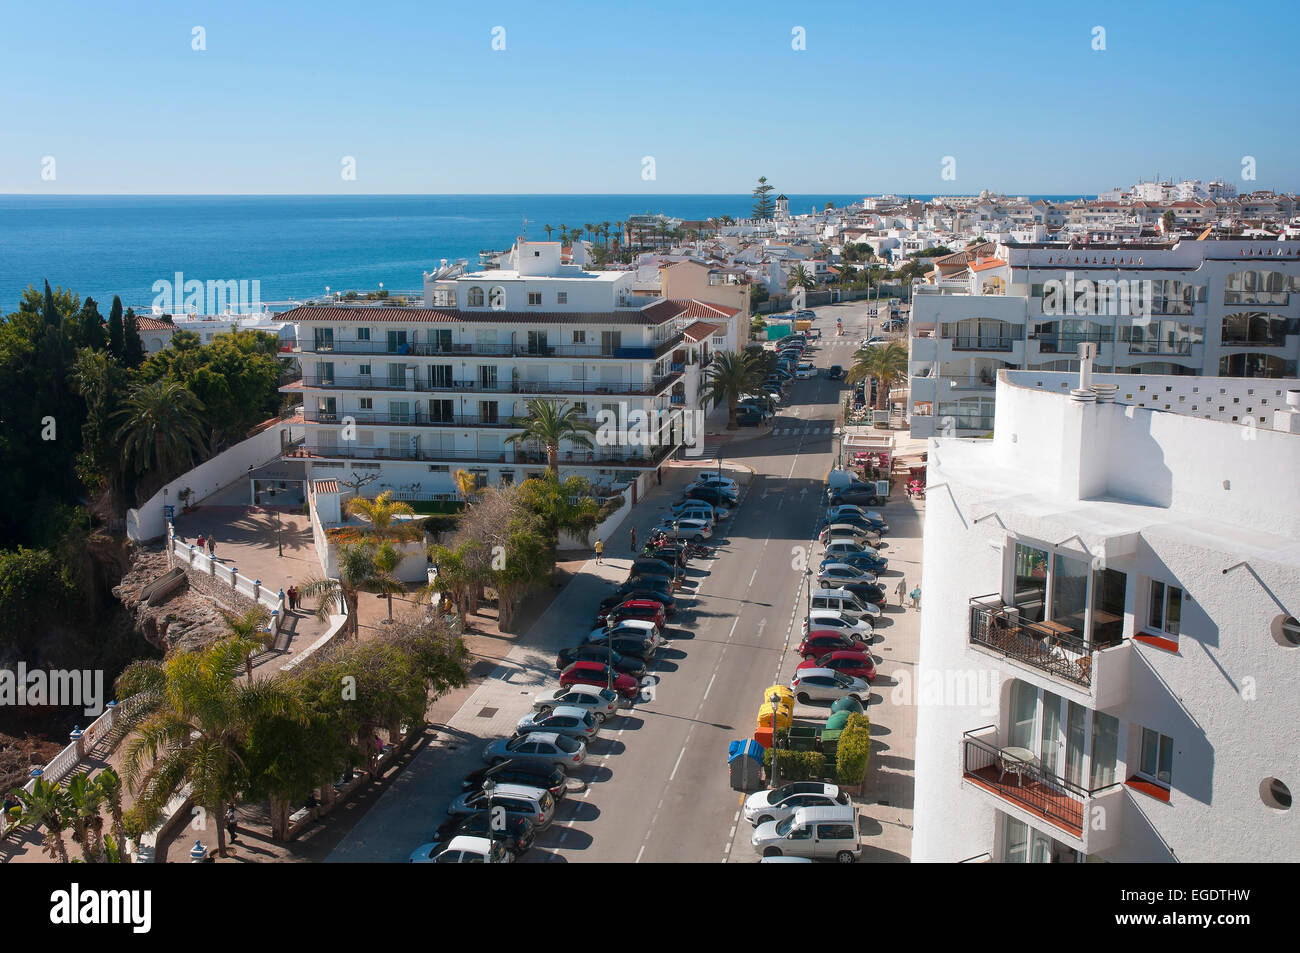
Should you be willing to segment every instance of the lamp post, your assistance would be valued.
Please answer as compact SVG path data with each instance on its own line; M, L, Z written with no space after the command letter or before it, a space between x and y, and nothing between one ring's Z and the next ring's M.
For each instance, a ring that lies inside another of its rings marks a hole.
M278 556L283 558L282 530L280 514L278 510L275 513L275 527L277 542Z
M777 755L779 750L778 741L777 714L781 695L774 691L770 697L772 730L772 768L770 780L770 786L774 789L778 787L778 778L779 772Z
M485 795L488 815L488 835L490 841L495 841L498 828L498 819L493 810L492 800L496 784L495 780L489 775L483 782L482 789Z

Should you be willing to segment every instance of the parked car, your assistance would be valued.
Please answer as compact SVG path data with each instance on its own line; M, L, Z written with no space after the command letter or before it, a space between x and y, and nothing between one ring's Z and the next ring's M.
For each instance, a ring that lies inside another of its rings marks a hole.
M807 704L813 701L835 701L844 697L851 697L864 705L870 696L870 686L865 680L839 674L833 670L824 668L797 669L791 680L790 686L799 704Z
M805 637L810 631L823 630L833 630L844 633L855 642L866 641L872 638L874 629L869 618L851 619L833 610L817 609L811 611L802 623L802 630Z
M599 721L603 722L613 715L620 707L617 694L607 688L582 684L576 684L571 686L554 688L540 692L533 697L533 710L553 709L560 706L566 706L583 708L593 713Z
M652 556L641 556L634 559L629 570L629 577L646 576L658 576L671 581L680 580L682 573L681 567L667 560Z
M737 426L760 426L764 423L765 419L764 415L756 409L752 408L738 408L736 416Z
M716 521L728 518L731 514L730 508L719 505L715 505L704 500L693 498L685 498L670 504L669 510L675 515L682 516L704 516Z
M624 585L619 587L614 593L602 600L598 607L600 611L610 611L629 601L653 601L661 605L667 617L676 613L676 603L672 596L658 589L650 589Z
M681 518L677 519L666 517L652 529L656 532L662 532L670 538L687 539L697 542L702 542L706 539L711 538L713 534L712 525L704 520L693 518Z
M852 554L865 554L871 556L877 555L874 546L868 544L865 540L858 538L842 538L832 540L825 543L824 558L834 557L839 558Z
M503 829L493 830L491 814L486 809L466 816L458 816L447 821L435 835L435 841L447 842L460 835L484 837L498 840L516 857L520 856L534 845L538 825L532 818L507 814Z
M497 739L486 746L483 753L483 760L491 764L505 761L547 763L568 769L584 763L586 755L586 746L582 741L554 733L535 732L506 739Z
M607 651L611 648L617 656L641 661L647 668L656 654L656 644L643 634L632 630L615 629L609 632L597 630L600 634L589 637L587 644L602 651Z
M885 589L878 584L852 580L837 580L836 585L840 588L852 593L865 607L867 615L878 617L880 613L879 605L885 601Z
M585 644L562 649L557 653L556 666L557 671L562 671L575 662L580 661L591 661L605 663L612 659L613 666L616 671L638 679L646 674L646 664L644 659L623 656L616 651L611 652L608 647Z
M643 568L632 570L624 584L647 586L654 589L670 591L680 585L680 577L670 575L671 570L664 566L663 571L654 571Z
M840 365L831 365L827 371L827 378L831 380L841 380L845 378L845 373L844 368Z
M878 555L874 550L837 551L833 552L828 549L825 555L825 560L839 562L859 568L865 569L878 575L884 573L888 567L888 559Z
M839 489L828 490L827 499L828 505L832 507L847 504L871 507L883 505L885 500L877 494L874 485L865 483L853 485Z
M811 379L815 376L816 370L812 364L808 363L800 363L796 369L796 378L805 380Z
M799 655L805 660L818 658L832 651L853 651L865 656L868 651L862 641L854 639L850 633L838 628L820 629L815 628L806 633L798 648Z
M646 619L626 619L610 625L600 626L592 629L585 641L590 642L601 641L611 635L622 638L635 638L650 642L652 649L658 649L663 641L660 627L650 620Z
M689 498L703 500L715 505L722 505L734 509L737 501L737 494L715 487L693 487L687 489L685 495Z
M839 539L846 539L857 540L865 545L874 546L879 542L879 534L859 526L838 523L823 527L819 535L819 541L825 543Z
M512 784L496 784L490 799L483 790L469 791L456 798L446 809L449 816L466 816L481 811L504 811L507 817L525 817L534 821L539 831L544 831L549 827L555 812L555 800L546 789Z
M699 473L692 485L701 486L721 487L738 494L739 486L734 479L721 475L715 470Z
M408 861L416 863L512 863L515 857L502 841L477 836L461 835L454 838L444 846L436 843L423 845L412 852Z
M557 800L564 799L567 790L565 770L553 764L533 761L511 761L492 766L482 767L470 773L462 782L463 789L481 790L484 780L491 778L497 783L511 783L531 787L539 787L547 789Z
M597 621L606 625L632 619L647 621L653 623L657 629L662 630L666 624L666 616L662 604L649 600L633 600L623 603L607 611L598 613Z
M761 824L784 819L800 807L845 805L850 803L848 796L839 790L838 785L815 781L802 781L787 784L777 788L760 791L749 796L744 803L743 812L744 818L756 827Z
M588 742L598 734L599 721L588 709L577 706L558 706L553 709L545 709L527 714L520 719L516 726L516 734L527 734L531 732L553 732L577 738Z
M828 669L844 675L870 682L874 680L876 673L874 658L856 651L840 649L829 652L815 659L806 659L797 665L796 672L807 669Z
M874 573L843 563L832 561L821 563L818 572L818 586L824 588L834 588L841 585L847 581L854 581L866 583L876 583L876 577Z
M801 807L784 820L765 823L756 827L750 841L753 848L765 858L789 855L819 860L833 860L843 863L855 863L861 856L858 815L856 805L828 807Z
M609 685L606 664L579 660L563 671L559 679L561 686L566 687L577 684L585 684L605 687ZM631 676L616 673L612 685L614 691L624 698L633 699L639 695L640 687L639 681Z
M837 511L837 516L824 518L823 526L838 525L856 526L876 538L880 538L884 534L883 521L877 521L851 512Z
M889 527L883 516L879 511L867 510L859 506L848 504L842 504L828 509L825 518L826 523L840 522L843 518L855 517L863 520L883 533L888 531Z

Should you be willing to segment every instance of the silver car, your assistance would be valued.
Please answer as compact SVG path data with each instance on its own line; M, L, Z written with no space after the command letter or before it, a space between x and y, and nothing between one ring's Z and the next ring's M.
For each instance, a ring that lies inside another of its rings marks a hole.
M619 710L619 698L617 693L605 688L582 684L576 684L566 688L561 686L536 694L533 700L533 710L553 709L562 706L578 707L589 711L602 723Z
M744 805L744 817L756 827L770 821L780 821L791 815L798 807L826 807L851 804L848 795L840 791L837 785L820 782L795 782L776 789L760 791L747 798Z
M833 588L846 581L861 583L873 584L877 582L877 576L872 572L846 563L825 563L818 570L818 586L824 588Z
M797 670L792 678L790 686L799 704L806 704L812 701L833 701L849 696L864 704L869 700L871 689L869 683L862 679L843 675L831 669L817 668Z
M583 741L553 732L535 732L508 739L499 739L488 744L483 751L483 761L493 764L505 761L528 762L557 765L565 769L571 769L581 765L586 760L587 748Z
M455 799L447 808L447 814L452 817L472 815L484 810L502 810L510 817L527 818L536 824L539 831L547 829L554 817L556 801L547 789L514 784L499 784L494 787L490 800L484 790L467 791Z
M666 518L653 529L671 537L694 540L707 539L713 535L711 521L691 518L676 519Z
M599 727L599 721L593 713L586 709L575 706L560 706L553 709L544 709L526 715L517 722L516 731L519 735L534 732L553 732L580 739L587 742L596 735Z

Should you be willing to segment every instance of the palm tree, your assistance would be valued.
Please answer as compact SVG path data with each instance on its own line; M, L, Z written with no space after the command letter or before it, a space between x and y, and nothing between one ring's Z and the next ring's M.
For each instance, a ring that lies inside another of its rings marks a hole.
M594 428L583 419L574 405L551 400L535 399L528 401L528 417L514 419L511 424L521 427L521 431L506 438L506 442L517 445L533 439L546 449L548 468L552 476L558 477L559 470L558 461L559 444L563 440L568 440L572 446L592 450L593 444L587 435L595 432Z
M127 853L125 828L122 801L122 784L120 776L111 768L105 768L96 777L96 781L107 803L111 821L111 831L117 847L118 860L125 860Z
M43 849L52 859L62 863L69 863L69 858L63 834L72 811L66 792L57 784L52 784L43 778L36 778L31 793L19 788L15 793L22 805L21 821L25 823L44 828Z
M390 542L385 540L377 548L374 554L374 572L367 584L368 588L387 598L388 624L393 623L393 595L406 593L405 587L395 574L395 570L404 558Z
M408 503L392 500L393 491L388 490L379 494L376 498L354 497L346 502L345 509L348 514L362 517L371 524L371 535L380 540L388 540L399 541L412 539L419 535L419 527L407 520L394 521L394 516L411 517L416 513Z
M477 489L477 480L474 475L463 469L458 469L453 475L454 481L463 500L468 503L474 495Z
M554 229L550 224L544 225L544 230L547 235L547 240L550 241L552 236L552 233Z
M319 597L316 617L327 621L331 605L340 603L348 617L346 626L349 637L359 640L359 593L376 577L375 554L376 545L372 542L346 544L340 547L338 555L338 578L325 578L313 579L300 588L303 595Z
M271 637L267 630L268 612L265 607L259 604L254 606L242 614L221 611L227 634L233 638L256 643L264 650L271 648ZM245 668L247 677L252 680L252 652L245 658Z
M187 465L202 451L204 444L200 414L204 409L202 402L179 382L158 380L151 383L140 384L133 390L125 408L117 413L117 418L123 421L117 433L124 459L133 460L137 475L153 468L164 476L175 468Z
M102 789L85 774L77 774L70 779L65 790L73 827L73 840L80 845L83 861L87 863L97 862L102 856L102 840L103 820L100 811L105 799Z
M876 409L888 409L888 393L894 382L905 375L908 363L908 353L906 347L896 342L883 346L873 346L864 348L855 354L855 362L850 368L847 376L850 383L868 378L875 379L877 388Z
M117 681L118 693L131 701L120 709L126 742L122 758L127 782L135 794L135 808L145 826L155 824L166 804L182 789L188 788L193 799L217 823L218 855L226 855L225 825L221 823L226 807L233 805L239 792L238 778L244 766L241 754L252 726L266 717L287 717L295 721L304 721L301 706L279 678L240 682L237 676L245 658L259 647L256 641L226 637L199 651L176 653L163 661L145 660L130 664Z
M623 237L624 233L623 231L625 222L621 221L614 222L614 227L617 243L621 246L623 242Z
M608 248L609 244L611 222L608 219L601 222L601 230L603 234L605 247Z
M568 244L568 229L565 224L561 223L559 228L561 244Z
M792 289L798 287L806 289L810 289L814 288L816 283L813 275L806 270L803 265L797 265L792 271L787 283L787 288Z
M714 361L704 370L701 402L711 401L715 406L726 401L729 416L727 430L737 430L737 409L740 396L752 390L759 384L762 371L754 356L746 352L724 352L715 353Z

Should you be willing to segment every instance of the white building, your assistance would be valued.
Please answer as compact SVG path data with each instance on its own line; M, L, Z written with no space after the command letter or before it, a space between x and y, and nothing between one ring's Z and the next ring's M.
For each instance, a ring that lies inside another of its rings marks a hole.
M1078 370L1077 345L1088 341L1099 346L1098 368L1107 372L1245 377L1295 377L1300 356L1300 242L1218 240L1158 244L1092 244L1075 247L1054 243L1002 245L992 255L965 261L963 271L945 270L940 258L935 282L916 286L910 327L910 401L907 409L913 436L980 434L992 429L996 374L1001 369Z
M560 243L518 241L503 268L444 277L442 270L426 276L424 307L348 306L300 307L280 317L297 324L302 379L281 389L303 394L307 439L295 455L308 459L308 480L340 478L341 472L380 471L374 493L390 487L403 498L437 499L455 496L454 472L465 468L483 485L510 484L545 471L545 448L507 444L532 398L551 399L575 405L588 423L598 428L603 410L635 428L637 410L648 420L668 423L673 409L686 409L686 355L678 322L685 303L632 295L633 271L592 272L560 262ZM678 427L655 434L653 446L631 439L587 449L564 442L560 448L561 478L577 473L604 487L644 481L683 441L684 431Z
M1275 381L1176 377L1021 372L1000 375L993 440L937 439L930 445L918 694L914 861L1293 862L1300 854L1300 818L1290 801L1300 782L1300 622L1300 392Z

